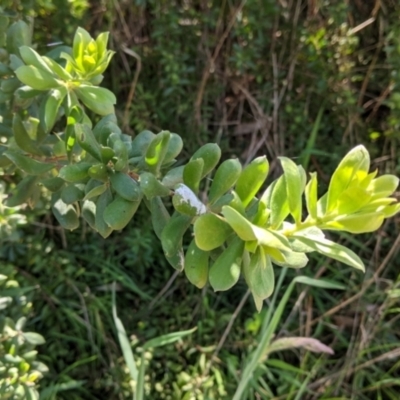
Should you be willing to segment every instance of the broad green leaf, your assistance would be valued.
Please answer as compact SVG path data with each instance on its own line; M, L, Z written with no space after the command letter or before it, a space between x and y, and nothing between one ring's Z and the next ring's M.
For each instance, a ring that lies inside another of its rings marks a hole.
M129 223L136 212L140 204L140 200L138 201L129 201L118 195L116 195L113 201L107 205L104 211L103 217L105 222L114 230L121 230Z
M26 65L31 65L39 69L43 70L52 75L54 73L44 61L42 57L34 50L31 48L27 46L22 46L19 48L19 52L23 61L24 61Z
M54 193L52 196L52 210L55 217L62 227L69 230L73 230L79 227L79 219L77 211L73 205L68 205L60 198L58 193Z
M193 217L195 216L199 216L206 213L207 210L204 204L199 200L195 194L190 188L183 184L179 184L175 189L174 194L172 198L172 202L175 209L182 214L188 215Z
M51 69L52 73L57 75L59 79L60 79L67 82L73 80L73 78L70 73L59 64L57 62L50 58L43 56L42 59L49 68Z
M306 184L305 192L306 204L308 212L311 217L311 218L316 219L317 217L317 211L318 191L318 187L317 174L315 173L311 173L311 178L307 185Z
M37 90L49 90L60 86L61 82L57 80L54 76L46 71L37 68L33 66L21 66L14 72L18 78L22 83L31 87Z
M198 328L196 327L189 330L176 332L160 336L156 338L150 340L146 342L143 346L143 350L147 350L152 348L164 346L175 342L179 340L183 337L191 334Z
M26 203L33 194L37 185L38 177L36 176L28 175L21 180L13 191L11 197L8 197L5 203L7 207L14 207Z
M74 125L75 131L75 136L78 143L84 150L99 161L102 161L102 155L99 143L97 141L92 131L88 125L78 123Z
M25 172L32 175L40 175L45 173L54 168L54 165L49 163L44 163L33 159L11 150L8 150L3 154L8 158L19 168Z
M81 181L88 177L88 171L91 166L91 164L86 162L79 162L81 163L74 164L70 164L61 168L59 172L59 177L68 182L73 183Z
M183 146L183 142L181 137L177 134L175 133L171 133L170 135L170 139L168 145L167 151L164 158L163 163L164 164L168 163L172 161L179 155L182 150Z
M302 236L297 234L292 237L308 246L323 255L334 259L344 263L345 264L365 272L365 268L363 263L359 256L349 249L344 246L338 244L321 237L309 234L306 236Z
M249 165L247 165L244 169L239 177L237 181L235 190L239 197L242 201L244 206L247 207L250 203L253 198L257 193L265 181L267 177L269 170L269 165L268 161L265 156L254 159Z
M350 214L354 213L358 211L363 207L368 204L371 199L372 195L367 191L357 186L350 186L345 190L341 193L337 200L336 210L339 215Z
M168 171L161 181L163 185L170 189L173 189L177 184L182 183L183 183L183 174L184 166L178 166L180 167L173 168Z
M114 169L117 171L127 171L128 167L128 149L125 143L121 140L118 140L114 143L113 148L114 153L115 151L115 156L117 160L114 165Z
M214 214L205 214L196 219L194 226L194 232L196 244L199 248L205 251L209 251L217 248L221 246L232 232L231 228L223 219L218 216Z
M45 188L52 192L55 192L61 189L65 182L64 180L58 177L51 177L53 178L49 178L41 180L41 182Z
M241 271L242 257L244 249L244 242L239 238L235 238L215 261L212 265L209 271L209 280L214 291L224 291L229 289L235 285L239 279Z
M397 203L397 204L386 206L379 212L381 212L383 213L385 218L390 218L399 213L400 209L400 203Z
M103 164L97 164L90 166L90 167L87 171L88 176L96 180L107 182L111 173L111 171L106 165L102 163Z
M182 239L184 234L191 224L192 218L186 215L174 214L169 220L166 225L161 234L161 241L163 250L166 256L171 258L177 256L181 252L182 246Z
M197 193L199 189L199 185L202 178L202 173L204 166L204 160L200 158L195 160L191 160L184 166L183 171L183 183L190 188L193 192Z
M257 212L254 217L252 222L256 225L262 227L267 225L271 211L263 202L259 201L258 203L258 207Z
M28 342L33 345L41 345L45 343L45 340L43 336L35 332L23 332L22 335L24 339Z
M140 186L146 198L150 200L155 197L160 196L162 197L169 196L171 193L170 189L162 184L151 172L145 172L140 175Z
M136 135L132 142L131 152L130 150L129 157L131 157L144 156L149 146L152 141L156 136L153 132L146 130L145 130Z
M150 209L153 228L158 238L161 239L161 235L170 218L170 215L160 197L155 197L150 200Z
M72 204L84 198L84 185L82 184L72 184L64 186L60 193L61 198L64 203L68 204Z
M324 224L321 228L324 229L331 229L345 231L356 234L361 233L366 233L375 231L380 228L384 220L385 216L383 213L377 212L370 213L363 213L350 215L337 218Z
M106 190L108 186L105 184L101 184L103 185L96 186L92 189L84 196L83 201L88 200L101 195Z
M195 240L192 240L186 252L185 259L185 264L184 268L185 274L188 280L194 285L200 289L204 287L208 280L209 260L209 252L199 249L196 244Z
M284 267L298 269L305 267L308 263L309 260L307 256L303 252L287 251L282 250L281 252L284 258L284 261L280 261L274 260L274 264Z
M104 212L108 205L112 202L113 198L112 194L109 188L100 195L96 201L95 225L95 228L100 234L103 238L107 238L111 234L113 230L104 220Z
M208 199L210 203L214 203L218 199L234 186L240 175L242 171L242 167L240 162L236 159L230 159L223 162L218 168L213 179L209 193Z
M327 212L332 211L336 206L337 201L342 192L348 188L353 179L359 171L366 173L368 173L370 165L370 159L368 151L361 144L351 150L342 160L332 176L328 189L327 208Z
M91 228L96 230L95 222L96 214L96 204L94 201L90 200L84 200L82 206L81 213L83 217L90 226Z
M6 33L7 46L7 50L10 54L14 54L19 55L19 48L22 46L29 46L31 43L31 31L28 25L22 20L18 20L9 26Z
M131 177L127 174L120 172L115 172L110 175L110 179L112 188L114 189L117 194L126 200L131 201L140 201L142 196L142 192L140 187L138 183Z
M27 131L23 123L19 114L15 113L13 119L13 125L12 125L14 136L15 141L19 148L24 151L31 154L39 155L43 155L42 151L39 148L36 142L32 140Z
M271 209L270 219L271 229L278 229L282 223L288 215L290 211L288 200L286 178L283 174L276 182L273 186L271 193L270 200L269 208Z
M46 131L49 132L53 127L56 121L59 109L67 93L67 88L61 87L51 90L45 104L44 122L46 127Z
M287 200L289 205L289 209L294 218L296 222L300 222L301 218L302 208L302 194L304 189L302 176L300 171L297 166L293 161L288 158L284 157L279 157L284 173L286 186Z
M107 89L93 86L82 85L74 89L76 94L86 107L98 114L103 116L114 113L114 104L116 104L116 97L112 92Z
M247 284L253 295L260 299L266 299L273 293L275 280L273 268L270 258L264 253L263 247L258 247L256 253L250 255L250 262L243 263L243 274Z
M221 156L221 149L217 144L213 143L208 143L199 148L193 155L190 160L196 160L200 158L202 159L204 163L201 178L203 178L211 172L215 168L219 161Z

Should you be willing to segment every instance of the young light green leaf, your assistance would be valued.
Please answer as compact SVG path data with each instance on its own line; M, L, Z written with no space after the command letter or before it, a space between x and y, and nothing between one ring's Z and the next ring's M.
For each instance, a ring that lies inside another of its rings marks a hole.
M239 279L241 270L242 258L244 247L244 242L239 238L235 238L215 261L209 271L209 280L214 291L224 291L229 289L235 285Z
M196 244L199 248L205 251L209 251L217 248L221 246L232 232L232 230L228 224L224 220L218 216L214 214L205 214L196 219L194 226L194 232Z
M19 48L19 52L23 61L24 61L26 65L31 65L39 69L43 70L52 75L53 75L53 72L44 61L42 57L34 50L31 48L27 46L22 46Z
M383 175L377 178L372 180L368 187L368 191L373 194L374 197L378 196L382 198L383 197L391 196L397 188L399 184L399 180L398 176L386 174L388 175Z
M210 203L214 203L218 199L234 186L240 175L242 171L242 167L240 162L236 159L230 159L223 162L218 168L213 179L209 193L208 199Z
M323 255L334 259L344 263L345 264L365 272L365 268L363 263L359 256L349 249L344 246L338 244L322 237L310 234L307 234L307 236L303 236L299 234L297 234L292 237L308 246Z
M342 160L333 174L328 189L327 208L327 212L331 211L336 207L336 203L342 192L348 188L351 182L358 172L361 171L367 174L370 166L370 157L368 151L361 145L352 149Z
M257 193L263 184L268 175L269 169L269 165L268 161L264 155L263 157L259 157L253 160L250 164L245 167L237 181L235 190L239 197L242 201L244 206L247 207L250 203L253 198Z
M384 220L385 216L383 213L377 212L373 212L369 213L362 213L338 217L331 221L327 222L320 227L323 229L331 229L345 231L356 234L362 233L366 233L375 231L380 228Z
M279 157L281 162L284 173L286 187L287 199L289 205L289 209L294 218L295 222L300 222L301 218L302 208L302 194L304 189L302 177L301 173L297 166L293 161L288 158L284 157Z
M307 185L306 184L305 192L306 204L308 212L311 217L311 218L316 219L317 217L317 207L318 195L317 188L318 190L317 174L315 173L310 173L311 177L311 178Z
M191 283L200 289L204 287L208 280L209 260L209 252L199 249L196 244L195 240L192 240L186 252L185 259L184 271L187 278Z
M269 208L271 209L270 219L271 229L278 229L282 223L288 215L290 211L288 200L286 178L283 174L273 185L271 193L270 200Z

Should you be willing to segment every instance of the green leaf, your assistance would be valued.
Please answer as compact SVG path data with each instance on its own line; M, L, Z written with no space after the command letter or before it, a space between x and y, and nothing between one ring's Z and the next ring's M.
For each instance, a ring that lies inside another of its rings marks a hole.
M10 54L14 54L19 55L19 48L24 45L29 46L31 42L31 31L29 27L23 20L18 20L20 21L15 22L9 26L6 33L7 41L7 49Z
M163 185L170 189L173 189L177 184L182 183L183 183L183 176L184 166L178 166L180 167L173 168L168 171L161 181Z
M64 202L60 197L60 193L54 193L52 196L52 210L55 217L62 227L69 230L73 230L79 227L79 220L78 216L77 211L73 205L69 205Z
M55 192L61 189L65 182L64 180L58 177L53 177L51 178L43 179L41 182L45 188L52 192Z
M73 183L81 181L87 178L88 176L88 171L91 166L91 164L86 162L81 162L76 164L72 164L62 167L59 172L59 177L68 182Z
M311 178L307 185L306 184L305 192L306 204L308 212L311 217L311 218L316 219L317 217L317 211L318 191L317 193L318 188L317 175L316 173L310 173Z
M81 213L86 222L89 224L91 228L96 230L95 222L96 210L96 204L94 201L90 200L84 200L82 206L82 208Z
M140 175L140 186L143 192L147 199L151 200L152 198L160 196L161 197L169 196L171 193L170 189L163 185L151 172L145 172Z
M284 157L279 157L284 172L286 188L287 198L288 203L290 212L293 216L296 222L301 222L302 204L302 195L304 188L301 173L297 166L293 161L288 158Z
M198 248L196 244L195 240L192 240L186 252L185 259L184 271L187 278L191 283L200 289L204 287L207 282L208 278L209 262L209 252L204 251Z
M178 214L174 214L169 220L166 225L161 234L161 240L163 251L167 258L172 258L174 262L170 264L174 267L176 267L175 260L174 258L176 257L180 258L182 251L182 239L184 234L191 224L192 218L188 216ZM183 263L181 266L179 262L179 268L183 268Z
M121 230L129 223L136 212L140 204L140 201L129 201L118 195L116 195L113 201L107 205L105 209L103 214L104 220L112 229L117 230Z
M99 161L102 161L102 155L99 143L97 141L92 131L88 125L78 123L74 125L75 132L75 136L77 140L79 145L88 153Z
M244 249L244 242L239 238L235 238L215 261L211 267L209 273L209 280L214 291L224 291L229 289L235 285L239 279L241 270L242 257Z
M88 200L101 195L106 190L108 186L105 184L101 184L103 185L96 186L92 189L88 191L88 193L84 196L83 201Z
M189 161L184 167L183 172L183 183L189 187L193 192L197 193L199 189L199 184L202 178L202 173L204 166L204 162L202 158L197 159Z
M172 200L173 205L176 210L182 214L188 215L193 217L195 216L199 216L206 213L207 210L204 204L199 200L195 194L190 188L183 184L179 184L175 189L174 194Z
M258 247L256 253L250 255L250 262L243 263L243 274L247 284L253 295L257 298L263 300L271 296L273 292L275 281L273 267L270 258L264 252L263 247Z
M11 150L8 150L3 154L8 158L20 169L29 174L34 175L40 175L45 173L54 168L54 165L49 163L43 163L18 153Z
M53 75L43 70L37 68L33 66L20 66L15 72L16 75L21 82L37 90L49 90L60 86L61 82L56 79Z
M164 160L166 154L168 150L168 146L170 139L170 132L166 131L162 131L153 138L146 151L145 156L145 160L146 164L150 171L157 175L162 164Z
M168 145L167 151L164 158L163 163L164 164L168 163L172 161L179 155L182 150L183 146L183 142L181 137L177 134L175 133L171 133L170 135L170 139Z
M383 213L375 212L369 213L363 213L338 217L331 221L327 222L320 227L323 229L331 229L345 231L355 234L373 232L380 228L384 220L385 216Z
M126 143L121 140L117 140L113 145L113 149L115 153L115 156L117 160L114 165L114 169L117 171L126 171L128 168L128 149Z
M209 251L217 248L221 246L232 232L232 230L228 224L220 217L214 214L205 214L196 219L194 226L194 232L196 244L199 248L205 251Z
M203 169L201 174L201 178L203 178L211 172L215 168L219 161L221 156L221 149L217 144L213 143L208 143L199 148L193 155L190 160L196 160L201 158L204 162Z
M53 127L56 121L59 109L67 93L67 88L61 87L51 90L45 104L44 122L46 127L46 131L49 132Z
M352 251L344 246L338 244L316 235L307 234L307 236L301 236L300 233L292 236L293 237L316 251L321 254L339 261L345 264L360 270L365 271L364 265L361 259Z
M23 61L24 61L26 65L31 65L50 74L51 75L53 75L53 72L49 67L44 61L42 57L34 50L31 48L27 46L22 46L19 48L19 52Z
M116 104L116 97L112 92L107 89L93 86L82 85L74 89L76 94L86 107L98 114L103 116L114 113L114 104Z
M80 184L74 185L75 184L72 184L64 186L60 193L61 198L64 203L68 204L72 204L78 201L83 199L84 195L84 184Z
M107 190L101 194L98 198L96 202L95 227L95 228L100 234L103 238L107 238L111 234L113 230L104 220L104 212L107 207L112 201L113 199L111 191L108 187Z
M307 256L303 252L287 251L281 250L281 254L283 255L284 259L284 261L280 261L274 260L273 263L282 267L284 267L298 269L305 267L308 263L309 260Z
M161 239L161 235L170 218L170 216L165 206L160 197L153 197L150 201L150 209L153 228L158 238Z
M112 188L114 189L117 194L126 200L131 201L140 201L142 196L142 192L140 187L138 183L134 179L128 175L124 173L118 171L110 175L110 179Z
M234 186L240 175L242 171L242 167L240 162L236 159L230 159L223 162L218 168L213 179L210 190L208 198L210 203L214 203L218 199Z
M104 164L103 163L101 164L97 164L90 166L90 167L87 172L89 176L93 179L106 182L108 181L110 173L111 173L110 169Z
M183 337L192 334L195 330L196 332L197 327L188 330L175 332L160 336L156 338L150 340L146 342L143 346L143 350L147 350L152 348L164 346L175 342L179 340Z
M43 55L42 59L45 63L51 70L53 74L57 75L59 79L60 79L67 82L73 80L73 78L70 73L65 70L62 66L52 59L44 56Z
M42 151L39 148L36 142L32 140L27 131L22 121L20 116L15 112L13 119L13 125L12 125L14 136L15 141L19 148L24 151L31 154L39 155L39 156L43 155Z
M269 165L268 161L265 156L254 159L249 165L247 165L244 169L239 178L236 184L235 190L239 197L242 201L244 206L247 207L250 203L261 187L267 177L269 170Z
M129 154L129 157L134 157L141 156L145 155L148 148L150 144L156 136L153 132L146 130L141 132L133 139L132 144L131 150Z
M6 203L5 203L7 207L14 207L22 204L28 202L28 201L34 193L37 185L38 177L30 175L23 178L18 184L14 190L11 196L7 198Z
M367 175L370 165L370 159L368 151L366 150L364 146L360 145L352 149L342 160L332 176L328 189L327 208L327 213L336 208L336 203L342 192L346 190L359 171L363 172Z
M398 176L386 174L388 175L383 175L377 178L372 180L372 181L369 185L367 190L372 193L374 197L378 196L382 198L383 197L391 196L397 188L399 184L399 180Z
M45 343L45 340L43 336L37 333L33 332L22 332L22 335L26 341L33 345L41 345Z
M278 229L282 223L288 215L290 211L288 200L286 178L284 175L277 180L273 183L270 200L269 208L271 209L270 219L271 229Z

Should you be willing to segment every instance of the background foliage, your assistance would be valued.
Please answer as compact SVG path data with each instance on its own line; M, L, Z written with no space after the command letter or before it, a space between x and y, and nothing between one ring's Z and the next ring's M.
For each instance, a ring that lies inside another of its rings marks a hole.
M88 2L59 0L10 2L10 8L34 18L36 41L41 52L48 44L60 41L69 43L78 24L94 34L110 29L111 47L116 53L102 85L111 88L118 97L118 115L126 130L134 134L147 127L155 131L165 128L184 136L186 157L206 141L219 142L226 158L234 154L244 162L264 153L271 162L271 180L280 173L276 156L298 157L309 170L328 177L343 154L355 144L364 143L373 157L373 165L382 172L399 174L398 130L400 123L399 59L400 6L393 0L371 2L323 0L172 1L154 0ZM157 335L198 326L198 331L176 344L147 352L147 392L152 399L208 399L231 398L236 386L236 375L246 355L256 344L265 313L257 314L250 300L240 304L246 290L243 282L228 293L214 293L208 288L199 292L168 266L144 215L132 226L104 241L87 227L73 233L66 232L39 206L23 211L32 223L23 228L12 226L13 236L2 238L2 262L11 263L31 289L33 309L23 311L29 314L27 331L40 332L46 339L46 346L38 347L39 357L50 369L39 385L42 399L130 399L130 378L119 348L111 312L111 283L116 280L118 311L135 348ZM399 294L399 264L395 256L399 245L398 218L390 221L374 236L340 236L341 243L348 245L368 264L365 277L340 264L315 257L305 272L311 277L323 277L345 285L346 291L327 291L296 286L276 333L281 337L297 335L317 338L335 350L335 356L320 356L304 351L274 353L265 364L262 380L254 381L254 399L397 398L399 379L399 328L397 303ZM296 272L289 272L278 297ZM222 334L230 322L234 324L227 338ZM2 176L7 185L13 185L13 177Z

